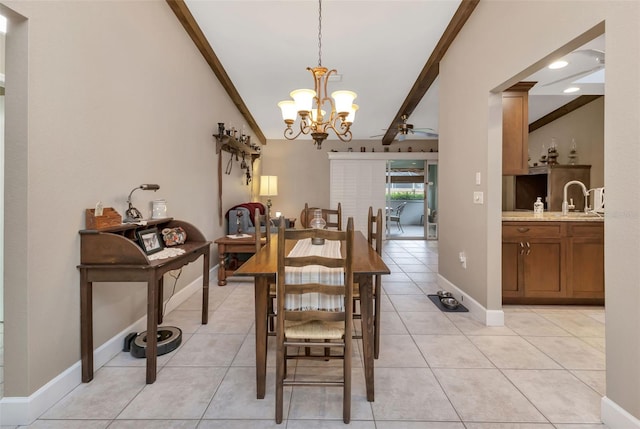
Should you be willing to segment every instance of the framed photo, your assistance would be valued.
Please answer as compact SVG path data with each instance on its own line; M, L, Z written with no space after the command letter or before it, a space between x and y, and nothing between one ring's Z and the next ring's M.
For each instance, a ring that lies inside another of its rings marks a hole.
M140 245L147 255L155 253L162 250L164 246L163 241L160 237L157 228L149 228L151 229L141 230L136 232Z

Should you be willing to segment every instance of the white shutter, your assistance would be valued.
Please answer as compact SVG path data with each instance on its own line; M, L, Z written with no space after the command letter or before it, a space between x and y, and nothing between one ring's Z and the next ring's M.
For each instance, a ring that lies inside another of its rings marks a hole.
M331 159L330 168L330 207L335 208L341 202L344 228L348 217L353 217L355 230L361 230L366 236L368 207L372 206L375 214L379 208L385 213L385 183L386 161L379 159Z

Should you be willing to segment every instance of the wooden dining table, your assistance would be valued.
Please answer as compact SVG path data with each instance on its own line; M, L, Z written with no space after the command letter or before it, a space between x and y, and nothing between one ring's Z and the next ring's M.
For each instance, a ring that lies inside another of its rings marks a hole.
M374 332L373 295L373 275L379 275L390 274L390 270L360 231L355 231L354 236L353 268L354 274L354 282L359 284L362 330L363 353L367 400L374 401L374 353L373 344ZM258 399L264 399L266 386L267 342L268 335L267 324L267 316L269 293L269 283L275 283L277 268L277 237L273 236L270 242L243 264L233 275L240 276L254 276L255 302L256 382ZM295 243L290 243L291 248ZM286 249L287 253L292 249Z

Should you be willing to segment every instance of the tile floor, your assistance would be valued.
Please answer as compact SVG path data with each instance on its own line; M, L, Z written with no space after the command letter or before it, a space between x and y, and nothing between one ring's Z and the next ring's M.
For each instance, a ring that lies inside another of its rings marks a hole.
M383 279L381 354L375 365L376 399L372 404L366 401L360 347L355 349L351 427L359 429L593 429L605 427L599 421L600 399L605 394L604 309L589 307L506 307L504 327L487 327L471 319L467 313L443 313L425 296L435 292L438 260L437 242L417 241L390 241L385 243L384 258L393 273ZM341 428L341 389L298 387L286 391L285 420L281 426L274 423L274 347L270 341L266 399L255 399L253 312L253 291L251 282L232 281L225 287L212 286L210 301L210 323L204 326L199 324L199 296L194 296L167 316L164 324L180 327L184 332L181 348L159 358L159 374L155 384L145 385L144 361L122 352L97 371L92 383L82 384L41 416L30 428L107 428L114 429L137 428L259 429L274 428ZM290 366L299 374L315 371L312 363Z

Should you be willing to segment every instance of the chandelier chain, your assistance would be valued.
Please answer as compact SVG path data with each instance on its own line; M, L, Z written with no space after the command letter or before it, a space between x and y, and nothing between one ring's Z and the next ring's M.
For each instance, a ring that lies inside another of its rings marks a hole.
M319 68L322 64L321 62L322 48L322 4L321 0L319 0L319 8L318 39L318 64Z

